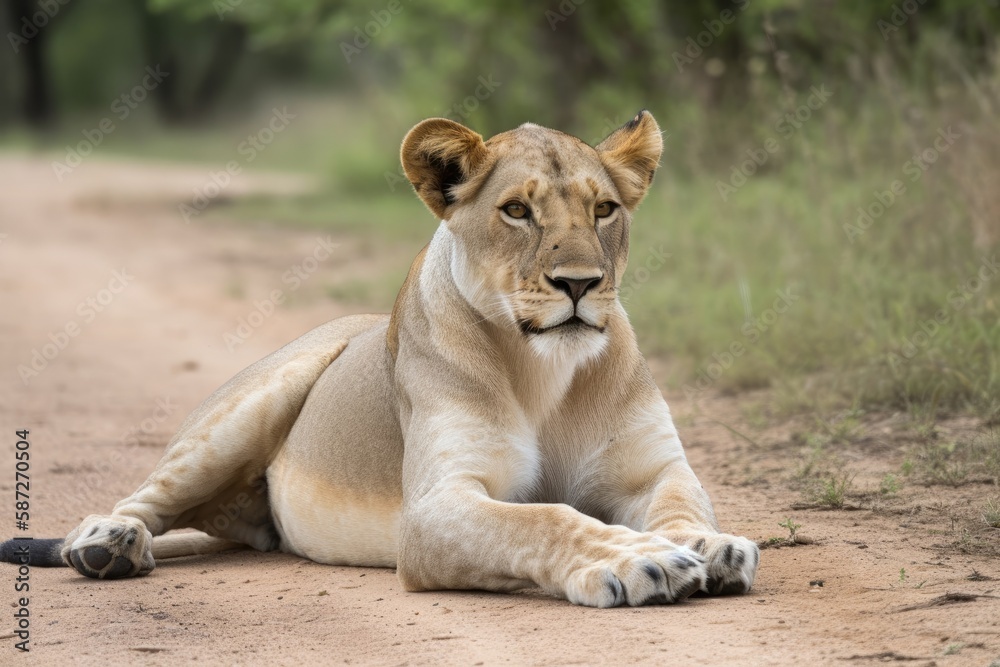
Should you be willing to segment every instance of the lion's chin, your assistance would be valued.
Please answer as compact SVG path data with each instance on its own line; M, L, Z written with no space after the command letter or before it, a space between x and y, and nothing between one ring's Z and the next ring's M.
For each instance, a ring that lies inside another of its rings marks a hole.
M534 353L544 360L561 364L570 364L577 365L600 356L608 342L608 337L602 328L587 324L581 320L580 322L568 322L544 329L539 333L530 333L527 337L527 342Z

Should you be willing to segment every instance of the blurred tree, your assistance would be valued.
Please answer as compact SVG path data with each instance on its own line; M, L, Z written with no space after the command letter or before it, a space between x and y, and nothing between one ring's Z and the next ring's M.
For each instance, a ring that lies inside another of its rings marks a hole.
M230 83L244 55L248 33L245 25L235 20L221 21L181 14L176 12L154 10L146 0L133 0L141 30L144 53L147 63L157 63L172 74L152 91L162 117L169 122L201 120L209 114ZM199 54L197 48L191 48L200 41L209 47ZM201 56L192 59L192 52Z
M6 36L16 56L15 60L21 71L22 90L21 99L21 116L28 124L38 126L47 125L53 118L54 112L47 52L49 38L55 23L62 20L68 12L68 7L54 5L55 10L42 8L31 0L9 0L8 13L11 29Z
M1000 12L999 0L710 0L547 0L543 3L516 3L505 0L414 2L404 0L148 0L93 0L63 4L58 16L25 45L17 58L20 114L34 124L51 117L56 109L102 105L148 64L161 64L173 74L153 93L163 118L176 123L205 119L228 98L246 100L251 93L274 84L311 84L366 93L386 91L408 103L410 115L448 114L492 131L529 118L573 130L586 118L615 118L640 106L667 106L677 100L740 108L761 82L787 89L806 89L817 81L850 81L859 95L865 85L884 85L877 70L888 62L912 83L933 90L943 76L972 76L996 57ZM8 0L8 21L16 26L39 10L37 0ZM480 77L498 81L502 96L489 105L476 97Z

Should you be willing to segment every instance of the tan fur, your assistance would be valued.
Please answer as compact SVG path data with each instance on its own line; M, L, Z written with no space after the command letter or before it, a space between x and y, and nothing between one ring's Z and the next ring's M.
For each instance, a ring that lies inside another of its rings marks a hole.
M688 465L667 407L638 349L617 293L627 264L630 218L647 191L663 148L659 128L649 113L643 111L594 149L571 136L529 124L487 140L453 121L433 118L418 125L402 141L402 165L420 197L443 223L411 268L390 316L353 317L330 322L263 360L220 389L186 422L149 480L106 517L91 516L65 541L64 559L91 577L145 575L154 567L155 536L173 528L196 527L219 539L286 551L326 563L395 567L406 589L476 588L502 591L535 585L578 604L601 606L679 601L699 588L711 593L748 591L760 556L753 542L719 532L710 502ZM107 553L127 559L121 568L108 563Z
M187 556L196 554L204 555L236 550L246 549L247 545L243 543L209 536L201 533L177 533L157 537L153 541L152 554L155 559L167 559Z
M391 314L386 339L386 344L391 355L395 359L398 352L398 335L403 316L403 306L406 302L409 289L417 282L427 249L426 245L418 254L412 264L401 288Z

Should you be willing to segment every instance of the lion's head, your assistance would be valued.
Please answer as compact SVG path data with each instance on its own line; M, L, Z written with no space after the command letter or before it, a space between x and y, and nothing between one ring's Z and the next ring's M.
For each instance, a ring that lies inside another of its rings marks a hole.
M627 263L631 215L646 194L664 146L658 125L648 112L643 111L594 148L570 135L528 123L484 141L480 135L449 119L429 119L415 126L404 139L401 155L406 175L425 204L443 221L456 240L456 255L452 263L452 275L463 296L481 315L498 325L518 329L536 351L548 357L572 350L588 356L599 352L606 343L605 329L610 318L621 312L617 291Z

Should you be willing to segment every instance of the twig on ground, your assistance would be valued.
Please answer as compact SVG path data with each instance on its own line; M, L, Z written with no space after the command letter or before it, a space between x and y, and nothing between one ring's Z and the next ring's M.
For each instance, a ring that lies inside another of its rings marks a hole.
M974 594L949 592L943 595L938 596L926 602L907 606L897 609L894 613L916 610L957 603L972 602L981 598L1000 599L1000 596L983 594Z

